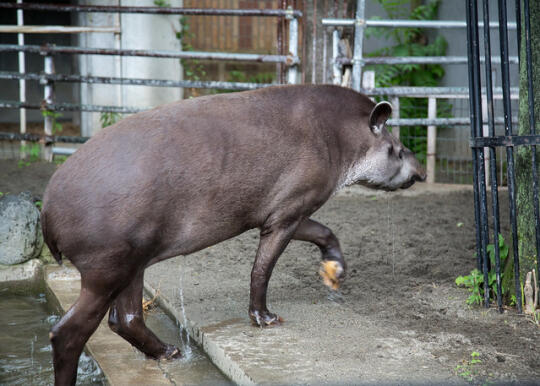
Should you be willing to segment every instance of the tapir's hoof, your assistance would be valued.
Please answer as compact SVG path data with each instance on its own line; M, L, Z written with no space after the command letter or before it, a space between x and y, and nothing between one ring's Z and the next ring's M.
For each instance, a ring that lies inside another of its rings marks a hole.
M283 319L277 315L268 312L250 311L249 313L252 323L256 326L261 327L277 326L283 324Z
M169 360L176 359L182 357L182 355L180 349L175 346L171 345L167 345L167 347L165 351L162 355L160 355L158 359L161 360Z
M340 280L344 274L344 270L342 265L338 261L332 260L326 260L321 262L321 266L319 270L319 273L323 279L324 284L333 290L338 290L340 285Z

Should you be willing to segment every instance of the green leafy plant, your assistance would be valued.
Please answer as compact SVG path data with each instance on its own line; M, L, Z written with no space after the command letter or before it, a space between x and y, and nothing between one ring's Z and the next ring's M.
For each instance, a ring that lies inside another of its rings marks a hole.
M21 145L20 150L21 153L26 155L26 158L18 161L18 167L20 168L26 166L30 166L31 164L40 160L41 152L41 146L37 143L35 143L30 146L26 145Z
M61 124L56 120L61 117L62 117L62 114L54 111L44 110L41 111L43 118L50 117L52 118L52 133L53 135L62 132L63 128Z
M263 83L273 83L275 77L275 73L263 72L250 75L246 74L246 72L238 70L231 70L228 74L228 81L232 82L236 82ZM218 92L223 93L228 93L237 92L238 90L219 89Z
M366 56L388 56L392 57L413 56L446 56L447 43L443 36L438 36L430 40L424 29L416 28L368 28L366 32L366 37L373 36L386 38L393 41L393 45L371 52ZM418 86L431 87L439 85L445 73L442 65L412 64L398 64L394 65L374 65L366 66L366 70L375 70L375 87L410 86ZM381 5L391 19L432 20L436 18L441 0L429 0L424 5L414 0L375 0ZM411 126L408 131L408 136L403 129L401 139L403 143L415 153L420 161L425 163L427 148L426 128L422 126ZM426 118L428 101L424 98L400 98L400 118ZM452 106L446 101L438 100L437 107L437 117L450 117Z
M59 155L55 157L54 158L54 162L56 165L60 165L64 163L67 160L68 156L64 155Z
M108 126L110 126L119 121L122 117L120 113L112 112L104 112L100 114L100 121L102 128L104 128Z
M458 365L454 368L456 374L470 382L474 380L474 378L478 375L477 366L483 362L479 359L480 357L480 353L474 350L471 354L471 360L464 360L462 364Z
M465 302L470 305L482 303L484 298L484 276L482 272L477 269L473 269L469 275L465 276L459 276L455 281L456 285L461 286L465 286L472 293ZM494 244L489 244L486 248L491 264L491 269L488 274L488 285L487 287L490 295L490 299L496 299L496 281L495 258L495 248ZM503 236L499 233L498 237L499 253L501 266L503 266L509 254L509 248ZM501 289L504 294L505 292L503 286ZM502 281L503 273L501 273L501 283Z
M34 203L37 208L41 211L43 204L41 200L39 200Z

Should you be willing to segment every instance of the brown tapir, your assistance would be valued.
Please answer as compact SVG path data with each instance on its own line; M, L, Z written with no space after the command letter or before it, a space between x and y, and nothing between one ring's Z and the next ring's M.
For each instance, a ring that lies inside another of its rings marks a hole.
M108 310L110 327L151 358L169 358L181 355L176 347L162 343L144 324L141 306L144 269L172 256L187 255L255 228L260 229L260 241L252 271L249 316L254 323L262 326L281 323L281 319L266 308L267 286L276 261L291 239L313 242L321 249L323 262L331 263L323 273L328 284L335 286L344 275L345 265L337 238L328 228L308 218L341 187L356 183L387 190L410 187L416 180L425 180L425 173L413 154L386 130L385 123L391 113L391 105L386 102L376 104L362 94L339 86L273 86L255 91L210 96L176 102L134 115L100 131L67 160L51 178L43 199L42 224L45 241L59 263L65 255L81 273L82 286L79 298L51 332L56 385L75 383L78 359L84 345Z

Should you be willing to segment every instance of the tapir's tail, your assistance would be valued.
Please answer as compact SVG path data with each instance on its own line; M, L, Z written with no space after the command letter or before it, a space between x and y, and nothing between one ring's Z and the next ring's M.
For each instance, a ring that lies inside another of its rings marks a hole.
M56 245L56 240L53 239L49 228L47 222L47 214L45 210L42 210L41 215L41 224L44 241L48 247L51 253L60 266L62 263L62 256Z

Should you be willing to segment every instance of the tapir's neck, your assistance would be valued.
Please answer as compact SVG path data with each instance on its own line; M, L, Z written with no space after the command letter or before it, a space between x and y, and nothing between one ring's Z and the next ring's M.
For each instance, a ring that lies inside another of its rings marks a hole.
M347 135L347 141L341 145L341 165L337 185L335 189L336 192L346 186L348 186L364 180L368 177L370 170L373 166L368 157L366 156L369 149L369 145L365 139L365 133L360 132L356 131L353 135Z

